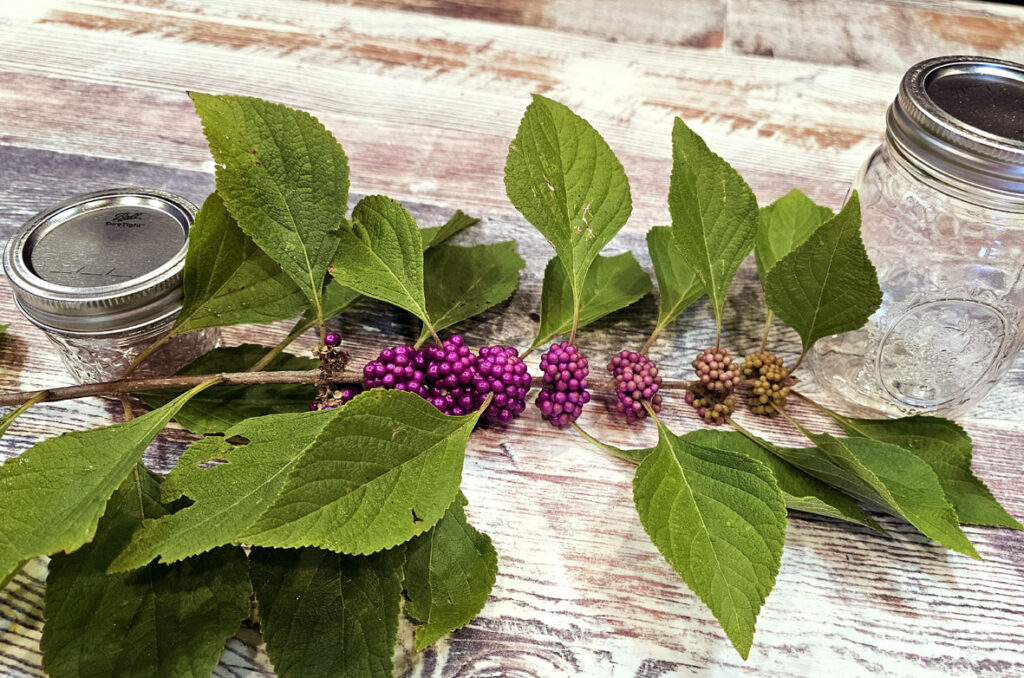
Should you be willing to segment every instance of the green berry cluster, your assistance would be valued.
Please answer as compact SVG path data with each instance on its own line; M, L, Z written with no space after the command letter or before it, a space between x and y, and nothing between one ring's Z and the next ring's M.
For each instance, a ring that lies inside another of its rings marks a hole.
M772 417L777 416L785 406L793 381L783 361L775 355L766 351L760 351L746 356L741 369L743 376L753 381L748 401L751 411L755 414Z

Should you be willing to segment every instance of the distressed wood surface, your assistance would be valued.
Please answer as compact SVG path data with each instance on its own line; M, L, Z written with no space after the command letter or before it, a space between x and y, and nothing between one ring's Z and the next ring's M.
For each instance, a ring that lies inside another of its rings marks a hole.
M457 206L485 218L482 226L460 237L464 243L516 238L528 265L512 301L457 328L473 343L528 344L536 327L540 280L550 249L506 202L502 182L504 154L532 90L562 99L598 126L621 158L634 188L635 214L609 251L633 250L649 268L642 235L653 224L667 222L670 119L680 114L748 178L763 204L795 186L827 205L838 206L859 163L879 141L885 112L903 69L919 57L972 50L1024 60L1024 9L991 3L858 0L852 2L555 0L427 0L321 3L286 0L210 3L199 0L12 1L0 13L0 240L32 213L72 194L119 185L158 186L200 201L212 187L212 163L184 89L236 92L279 100L311 111L336 133L349 154L355 193L383 192L405 201L423 226L439 223ZM629 465L598 453L574 435L544 427L532 407L511 429L482 429L471 438L464 479L471 520L495 539L501 570L490 602L475 623L417 655L407 625L396 653L396 676L534 676L791 675L896 676L1024 675L1024 534L967 527L985 563L948 553L893 520L881 518L892 540L821 517L792 516L777 586L762 612L749 661L740 661L713 619L651 546L632 508ZM1014 516L1024 519L1024 366L1019 360L1010 375L964 423L975 439L975 469ZM38 559L0 593L0 675L41 675L38 645L45 561ZM13 324L0 349L0 388L33 388L70 383L44 337L16 313L6 287L0 294L0 321ZM117 420L121 406L99 399L36 406L0 441L0 456L17 454L45 436ZM365 302L336 321L356 362L371 358L381 344L409 340L419 328L405 313ZM656 302L651 297L584 330L579 341L597 365L619 347L640 345L655 321ZM671 376L683 375L690 355L713 340L710 309L698 303L655 345L653 356ZM755 271L744 265L726 310L726 341L738 353L754 347L762 318ZM216 676L272 675L255 631L247 628L229 643ZM611 401L597 396L580 422L607 441L636 447L653 441L651 427L625 428L609 416ZM191 436L172 427L146 452L147 464L167 472ZM224 331L225 343L277 341L288 324ZM666 401L665 418L677 431L697 426L676 394ZM784 424L744 421L779 442L800 442ZM794 334L779 331L775 344L790 358L799 348ZM823 431L829 424L801 407L796 414ZM304 337L295 351L312 347L313 337Z

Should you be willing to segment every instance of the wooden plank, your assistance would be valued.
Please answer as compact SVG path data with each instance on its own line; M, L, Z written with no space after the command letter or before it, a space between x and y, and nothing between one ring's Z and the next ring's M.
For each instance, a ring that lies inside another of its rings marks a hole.
M515 237L529 265L511 302L459 327L470 343L528 344L535 329L541 276L550 248L507 204L502 185L503 155L531 91L542 91L573 106L601 130L624 162L634 188L635 216L610 251L633 250L647 267L642 235L651 224L666 222L670 119L680 113L750 180L764 203L797 186L822 202L837 207L856 168L879 139L885 107L895 92L899 74L749 56L676 46L713 28L719 3L712 3L707 24L672 24L666 3L652 4L647 15L624 14L625 0L600 4L611 23L576 2L504 4L491 16L482 2L412 0L374 8L298 1L204 3L199 0L58 1L19 6L0 17L0 232L64 194L129 177L202 198L212 164L184 89L233 91L280 100L312 111L340 136L351 158L355 192L385 192L406 201L422 224L438 223L456 206L484 216L484 226L462 236L466 243ZM631 504L629 465L596 452L572 434L547 428L532 407L513 427L474 433L464 471L470 517L496 541L502 569L492 598L479 620L422 654L413 653L411 628L403 624L395 661L398 675L443 676L488 674L649 676L673 674L898 676L1024 674L1024 604L1017 592L1024 572L1024 534L969 527L985 563L947 553L887 518L893 541L825 519L801 516L790 519L782 572L763 614L751 659L741 663L708 612L671 571L644 535ZM1024 434L1024 363L1018 362L1008 378L966 422L976 445L975 469L1015 517L1024 517L1019 450ZM39 560L0 595L0 675L38 675L39 602L45 567ZM0 321L15 323L0 350L0 387L34 388L68 381L40 332L21 319L5 293L0 296ZM0 443L0 456L14 455L45 436L116 420L120 406L95 399L38 406L25 415ZM364 302L337 322L356 363L372 358L382 345L411 340L419 326L406 313ZM621 347L640 345L653 324L656 303L649 298L584 330L579 340L596 366ZM713 341L710 309L698 303L658 342L653 353L667 374L682 376L690 355ZM726 311L726 341L739 354L754 347L763 317L755 271L743 266ZM604 440L634 447L653 442L651 426L628 428L610 417L611 399L597 395L580 421ZM233 640L215 675L270 675L268 662L252 629ZM145 455L148 465L165 473L191 437L180 429L167 432ZM276 342L288 324L224 331L225 342ZM677 393L666 401L665 418L679 432L699 426ZM798 445L801 439L781 422L751 421L745 422L776 441ZM799 350L794 334L778 331L776 344L789 359ZM832 29L825 14L804 25L805 40ZM937 11L976 15L976 3L942 3ZM823 431L829 423L799 404L795 414ZM925 2L899 2L892 6L921 10ZM1017 8L993 8L990 12L1012 18ZM686 20L695 3L684 2L678 11ZM297 352L312 346L311 335L297 342Z
M714 668L737 675L784 676L815 673L825 666L842 666L845 675L958 675L994 666L1006 676L1024 669L1018 645L1024 641L1024 601L1014 594L1024 571L1024 534L969 528L986 562L978 564L945 552L894 521L883 521L896 537L892 542L823 518L791 518L782 573L762 618L752 658L745 665L733 654L707 610L683 586L647 540L631 506L629 465L602 455L571 434L543 426L532 406L512 428L482 430L472 437L464 484L472 520L496 540L502 570L493 596L480 619L423 655L414 655L406 629L397 664L417 676L473 675L490 670L535 675L648 675ZM471 344L499 341L522 346L532 337L543 263L549 251L542 238L506 212L487 214L483 226L462 236L469 241L516 237L529 263L520 292L505 306L461 327ZM1014 515L1024 515L1024 488L1018 483L1019 462L1011 451L1021 438L999 426L971 425L977 444L976 469ZM407 341L416 335L417 323L405 313L366 302L342 318L339 325L357 363L370 358L382 344ZM48 404L28 412L4 441L4 455L23 449L33 439L116 417L116 405ZM654 304L647 300L582 332L580 342L598 365L619 347L639 345L654 319ZM688 356L712 340L709 309L703 304L688 312L655 346L655 356L673 377L684 374ZM653 441L651 426L626 428L611 417L611 400L598 395L581 420L584 426L607 440L632 447ZM22 375L1 372L2 386L34 386L60 378L60 367L52 354L27 350ZM760 312L746 312L737 304L727 308L727 338L738 349L752 347L761 322ZM179 431L163 438L145 457L152 466L166 472L188 436ZM0 306L0 321L15 320L12 335L26 347L43 343L38 331L23 323L6 298ZM667 400L664 418L679 432L699 426L676 393ZM269 343L285 330L281 323L275 327L225 330L225 342L257 339ZM253 646L240 639L227 657L237 667L267 661ZM799 443L799 437L779 422L748 421L744 421L780 442ZM737 284L741 299L756 307L754 267L747 265ZM435 221L446 209L412 204L414 214L426 224ZM616 248L635 248L643 259L639 234L628 234L615 242ZM828 428L820 416L799 405L795 414L818 428ZM1024 375L1017 370L1011 394L1018 399ZM37 574L23 585L39 586ZM791 356L797 345L786 337Z
M183 0L163 9L102 6L79 12L49 12L43 21L16 32L0 47L0 64L19 64L19 73L5 76L1 103L13 113L4 141L21 145L162 162L197 169L210 162L183 91L188 88L260 95L310 109L338 134L352 158L353 179L402 198L422 197L488 208L503 206L502 159L531 91L542 91L575 107L607 136L636 184L650 187L637 195L636 213L640 219L664 221L668 171L668 139L673 115L683 115L768 198L786 189L770 176L786 174L790 183L824 178L834 182L836 196L880 138L884 111L896 89L896 77L726 56L702 50L615 44L583 36L554 38L550 31L478 22L453 23L435 17L334 6L306 10L306 4L280 1L248 9L248 14L192 18L193 3ZM158 124L108 112L125 99L158 116ZM89 89L89 95L49 102L36 95L42 89ZM52 125L68 130L68 149L46 132ZM249 44L233 43L235 33L254 34ZM129 65L114 55L138 54ZM39 81L38 73L62 82ZM286 48L296 34L306 37Z
M976 54L1024 62L1024 7L978 2L916 2L884 0L852 0L845 2L817 2L810 0L730 0L726 33L727 49L740 53L827 64L849 65L881 71L902 72L915 63L926 58L946 54Z

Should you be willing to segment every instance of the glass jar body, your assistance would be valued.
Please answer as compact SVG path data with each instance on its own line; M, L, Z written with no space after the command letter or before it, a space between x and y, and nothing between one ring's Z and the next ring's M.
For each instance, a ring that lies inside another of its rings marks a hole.
M173 325L176 315L128 330L93 334L80 333L70 334L43 327L49 339L57 348L62 361L77 383L91 383L116 380L121 377L137 356L150 345L168 333ZM220 341L219 329L211 328L186 333L173 337L151 355L133 372L133 376L168 376L219 345Z
M883 293L883 303L864 328L818 341L814 353L815 377L825 390L845 402L850 413L900 416L920 412L956 416L979 402L1005 374L1024 343L1024 213L1017 207L979 200L977 204L962 194L944 190L941 184L919 171L887 143L879 147L866 162L852 188L858 191L862 212L862 234L867 251L877 269Z

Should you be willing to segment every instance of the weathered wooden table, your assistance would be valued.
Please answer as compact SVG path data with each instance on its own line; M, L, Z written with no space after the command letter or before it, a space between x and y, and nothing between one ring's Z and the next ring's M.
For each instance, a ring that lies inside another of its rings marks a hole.
M680 114L747 177L763 204L795 186L826 205L838 206L858 165L880 139L885 111L904 68L922 57L946 53L981 53L1024 61L1024 10L1008 5L965 1L587 0L451 0L208 2L204 0L6 0L0 7L0 226L4 239L33 212L70 195L112 186L143 185L167 189L199 201L212 189L212 164L186 89L256 95L310 110L338 135L350 157L354 193L383 192L406 202L423 225L438 223L456 206L485 219L465 241L517 238L528 263L518 295L504 307L460 328L470 341L527 345L536 326L540 277L550 250L505 200L502 179L505 152L531 91L562 99L602 131L623 162L633 184L634 217L610 249L631 249L647 265L642 233L667 220L670 120ZM967 527L985 562L974 562L929 543L906 526L882 518L892 541L821 517L792 516L778 584L761 615L750 661L740 661L713 619L651 546L631 505L631 468L594 450L573 434L549 429L532 409L508 431L482 430L471 441L463 483L474 523L492 536L500 554L500 574L490 602L475 623L418 656L404 627L396 660L398 674L416 676L659 676L663 675L880 676L1024 675L1024 533ZM1024 519L1024 365L1020 361L1009 377L965 423L975 441L975 469L1014 516ZM41 676L39 642L45 561L34 561L0 595L0 674ZM0 321L13 323L0 357L0 388L37 388L69 382L41 333L19 317L6 289L0 295ZM117 419L120 406L93 399L34 407L0 442L0 455L15 455L43 437ZM357 361L368 359L381 345L409 339L417 328L407 315L366 303L337 321ZM583 332L580 342L598 363L620 347L638 346L653 325L656 303L649 298ZM652 351L667 373L681 376L693 352L714 340L706 304L686 312ZM745 266L726 310L726 338L736 351L752 349L763 316L752 266ZM268 675L271 669L254 633L243 631L230 642L216 675ZM627 429L612 422L608 401L597 398L580 421L608 441L637 446L653 440L652 427ZM153 469L167 470L190 436L170 430L145 455ZM277 341L282 326L224 331L225 342ZM679 432L697 426L678 394L666 402L665 418ZM777 441L799 442L784 424L749 423ZM819 415L801 411L808 421L827 428ZM796 335L780 335L793 355Z

